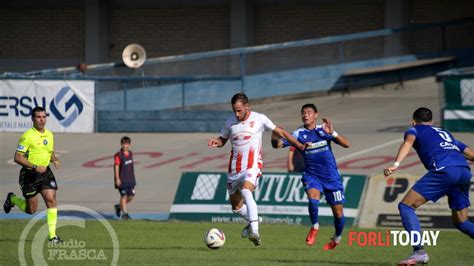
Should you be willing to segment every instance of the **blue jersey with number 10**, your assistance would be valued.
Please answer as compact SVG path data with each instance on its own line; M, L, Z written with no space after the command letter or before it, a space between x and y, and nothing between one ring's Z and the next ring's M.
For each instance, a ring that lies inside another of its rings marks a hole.
M410 128L405 132L405 138L409 135L414 135L416 138L413 147L416 151L420 159L427 170L439 170L449 166L464 166L469 167L467 161L463 155L463 151L467 146L463 143L455 139L450 133L439 128L426 125L417 125Z

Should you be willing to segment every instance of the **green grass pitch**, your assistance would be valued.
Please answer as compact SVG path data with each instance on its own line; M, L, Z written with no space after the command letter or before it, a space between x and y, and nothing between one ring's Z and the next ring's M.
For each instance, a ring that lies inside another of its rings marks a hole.
M362 231L362 229L346 228L341 245L335 251L324 251L323 247L333 232L333 228L329 226L321 227L316 244L311 247L305 246L305 238L308 228L300 226L276 225L261 224L262 246L255 248L251 242L240 237L240 232L243 226L238 224L223 224L145 221L141 220L131 221L109 221L117 235L119 242L119 265L285 265L396 265L397 261L407 256L412 250L408 247L368 247L348 246L347 233L351 230ZM111 238L103 225L96 221L86 221L85 228L70 225L58 228L58 233L66 242L77 246L63 247L48 247L46 241L41 242L43 246L43 255L48 265L110 265L113 251ZM473 241L458 231L441 231L437 247L426 247L430 257L429 265L473 265ZM0 265L19 265L19 240L28 220L0 220ZM222 249L210 250L203 243L203 237L206 231L213 227L223 230L226 236L226 243ZM35 238L35 234L46 222L38 221L25 239L25 256L27 264L32 266L32 248ZM60 257L49 249L62 250L64 256ZM80 257L80 251L89 252L89 257Z

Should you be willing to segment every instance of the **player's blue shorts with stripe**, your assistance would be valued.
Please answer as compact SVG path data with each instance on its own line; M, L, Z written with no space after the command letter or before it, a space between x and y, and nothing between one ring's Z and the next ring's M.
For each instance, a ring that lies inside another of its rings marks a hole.
M415 183L412 189L420 194L426 199L435 202L440 198L445 195L448 197L448 203L450 208L454 210L460 210L470 206L469 193L471 176L470 167L458 167L450 166L437 171L431 170Z
M324 193L326 200L328 204L333 205L341 204L345 203L344 190L343 184L340 179L338 180L324 181L319 178L304 174L301 180L306 191L313 188L318 190L323 193Z

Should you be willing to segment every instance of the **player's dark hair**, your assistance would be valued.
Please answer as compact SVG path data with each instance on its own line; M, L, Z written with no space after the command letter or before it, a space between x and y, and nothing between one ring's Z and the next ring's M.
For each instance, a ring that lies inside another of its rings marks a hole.
M301 107L301 111L302 113L304 109L309 108L313 109L314 112L317 113L317 108L314 104L310 103L304 105Z
M131 139L127 136L123 136L121 139L121 144L125 144L126 143L130 144L131 143Z
M240 92L233 95L233 96L231 100L231 104L233 105L237 102L240 101L244 104L247 104L248 102L248 98L245 93Z
M413 114L413 120L418 123L427 122L433 121L432 120L432 111L429 109L425 107L419 107Z
M32 110L31 114L32 118L34 118L37 112L46 112L44 108L39 106L38 106L33 109Z

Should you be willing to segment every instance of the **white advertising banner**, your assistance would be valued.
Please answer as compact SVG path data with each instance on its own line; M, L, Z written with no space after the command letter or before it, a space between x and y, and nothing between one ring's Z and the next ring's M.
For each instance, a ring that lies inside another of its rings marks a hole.
M47 118L46 128L53 132L94 132L94 81L43 80L0 80L0 132L23 132L32 126L31 113L32 109L38 106L46 108Z

